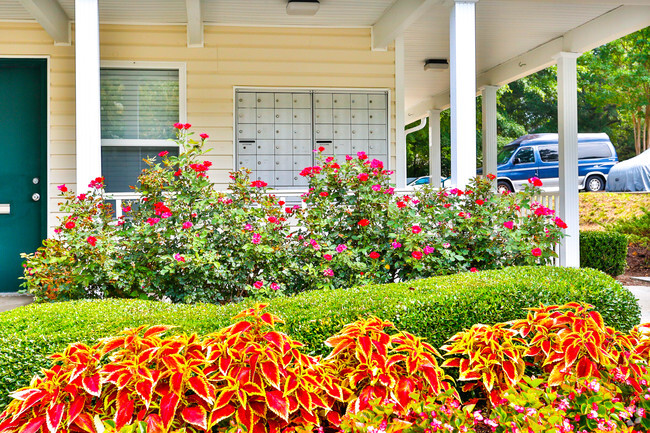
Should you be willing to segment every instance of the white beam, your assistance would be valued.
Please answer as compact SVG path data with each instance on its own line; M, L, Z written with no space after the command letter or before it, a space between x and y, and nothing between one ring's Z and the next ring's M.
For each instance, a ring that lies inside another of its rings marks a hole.
M561 51L582 53L631 33L650 26L650 0L642 0L648 6L621 6L569 31L565 35L547 42L525 53L519 55L501 64L480 73L477 78L477 89L488 85L502 86L555 64L554 56ZM443 92L408 108L408 112L413 116L408 119L416 119L426 113L431 106L441 109L449 108L449 92Z
M441 147L440 124L440 115L441 111L433 109L429 113L429 172L431 185L437 188L441 188Z
M559 215L569 227L565 230L566 236L560 244L559 258L560 266L573 267L580 267L579 230L578 161L578 128L577 105L577 61L578 53L561 52L556 58L558 66L557 80L558 98L559 181L560 192Z
M71 41L70 32L70 20L57 0L19 0L22 5L43 28L54 40L55 44L60 45L70 45Z
M397 188L402 188L406 187L407 169L406 140L405 129L405 61L404 38L400 35L395 40L395 85L396 111L395 116L396 122L395 126L396 134L396 156L395 179Z
M384 13L372 27L372 48L376 50L386 49L389 44L395 40L397 36L403 34L404 31L431 6L441 1L439 0L397 0Z
M75 0L75 58L76 96L76 173L77 193L86 191L91 180L100 175L101 171L101 134L100 93L100 61L99 38L99 19L98 0Z
M500 87L494 86L485 86L482 91L482 142L483 164L483 175L493 174L497 176L497 92ZM493 181L493 187L496 187L496 181Z
M451 110L450 122L451 132L451 184L463 190L471 179L476 176L476 57L475 32L475 0L454 0L450 16L450 78Z
M201 0L186 0L187 18L187 41L188 47L204 47L204 28L202 16Z

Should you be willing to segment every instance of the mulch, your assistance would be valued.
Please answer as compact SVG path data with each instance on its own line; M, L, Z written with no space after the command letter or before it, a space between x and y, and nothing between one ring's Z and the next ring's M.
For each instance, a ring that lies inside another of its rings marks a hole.
M627 264L627 268L624 274L615 278L624 285L637 286L650 286L650 283L631 278L637 276L650 277L650 250L646 247L630 245L628 248Z

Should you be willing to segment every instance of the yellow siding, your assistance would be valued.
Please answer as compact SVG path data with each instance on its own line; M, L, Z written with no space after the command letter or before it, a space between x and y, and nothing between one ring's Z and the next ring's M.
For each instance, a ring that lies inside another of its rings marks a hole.
M278 28L219 26L205 26L205 48L187 48L185 26L146 26L102 25L100 35L102 60L120 60L162 62L185 62L187 66L187 121L193 124L196 131L210 134L209 146L212 150L207 157L214 163L210 176L221 187L228 182L228 171L233 168L233 87L238 86L327 88L378 88L391 90L391 166L395 163L394 51L372 52L370 29ZM54 224L58 200L56 185L65 183L75 188L74 125L74 47L54 46L51 39L38 24L20 23L0 23L0 55L46 55L50 57L50 224Z

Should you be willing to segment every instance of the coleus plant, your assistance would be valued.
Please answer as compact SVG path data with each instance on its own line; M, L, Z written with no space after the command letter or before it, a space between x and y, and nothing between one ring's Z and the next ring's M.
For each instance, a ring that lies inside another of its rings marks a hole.
M51 356L55 365L33 380L29 387L18 390L12 395L14 399L0 416L0 433L51 433L72 431L99 432L97 426L107 420L111 429L120 431L127 426L146 424L147 433L165 433L181 429L191 432L209 431L216 426L258 433L279 431L286 428L311 429L323 418L337 424L340 416L330 410L335 401L348 399L351 393L339 385L318 360L301 352L302 344L274 329L279 318L263 311L266 305L257 305L235 317L246 319L201 340L195 334L161 337L170 326L141 327L125 331L92 347L75 343L62 353Z
M451 357L443 363L442 367L454 367L459 369L459 380L467 382L462 388L463 391L468 391L480 385L492 403L498 403L504 391L518 383L525 374L525 362L523 358L527 350L527 346L522 338L518 337L517 332L511 329L505 324L488 325L478 324L468 330L455 334L442 349Z
M568 303L562 306L553 305L530 308L526 319L514 321L512 327L528 340L529 349L526 355L533 357L535 363L549 374L548 382L552 387L561 384L567 376L575 376L579 378L599 377L608 370L614 369L634 386L637 390L641 389L637 379L644 373L639 363L647 353L640 347L639 353L635 352L635 337L626 335L606 326L600 314L590 305L578 303Z
M345 326L340 333L329 338L325 343L333 349L325 360L325 365L333 371L332 376L339 378L342 387L350 388L352 395L348 400L347 413L354 413L370 408L376 399L382 402L391 401L396 403L398 411L404 411L416 396L431 394L436 395L449 388L444 372L439 366L436 358L441 356L436 349L418 337L406 332L397 332L392 335L385 331L395 331L393 323L374 317L369 317Z

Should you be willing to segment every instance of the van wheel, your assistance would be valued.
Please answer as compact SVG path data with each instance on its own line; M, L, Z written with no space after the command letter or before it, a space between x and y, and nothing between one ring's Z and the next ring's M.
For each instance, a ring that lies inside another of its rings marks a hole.
M497 191L500 195L506 192L513 192L513 189L509 182L505 181L498 181L497 187Z
M590 192L595 192L603 190L605 186L605 183L603 178L599 176L593 175L595 176L591 176L586 180L585 185L585 191Z

